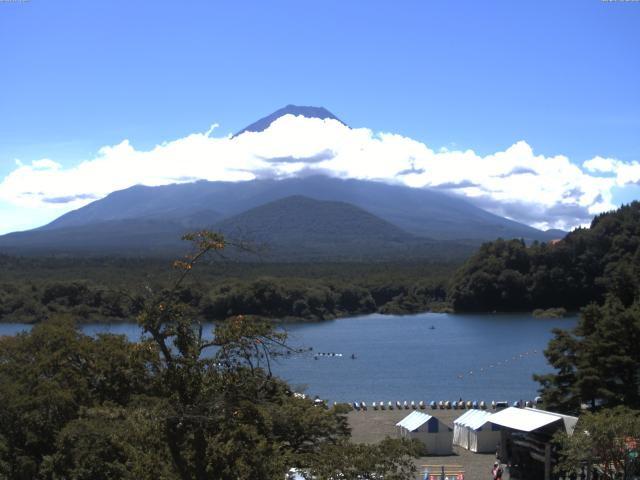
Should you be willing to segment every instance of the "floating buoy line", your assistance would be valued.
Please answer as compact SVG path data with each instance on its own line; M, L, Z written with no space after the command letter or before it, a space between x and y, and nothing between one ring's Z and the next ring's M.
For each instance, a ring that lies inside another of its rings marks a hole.
M539 353L537 349L532 350L514 355L512 357L482 366L474 370L470 370L466 372L457 374L457 378L461 380L465 378L466 376L481 375L487 372L491 369L500 367L504 367L514 363L522 359L535 355Z
M321 357L342 357L343 355L342 353L328 352L317 352L315 353L314 354L314 358L317 359Z

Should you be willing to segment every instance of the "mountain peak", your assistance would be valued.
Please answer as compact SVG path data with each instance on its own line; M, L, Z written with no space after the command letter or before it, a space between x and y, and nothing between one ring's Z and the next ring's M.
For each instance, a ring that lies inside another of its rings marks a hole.
M234 137L240 135L245 132L260 132L266 130L274 121L283 116L289 114L297 116L302 116L307 118L332 119L336 120L345 125L347 125L332 113L323 107L305 106L299 106L291 104L279 109L267 116L262 118L243 129L234 135Z

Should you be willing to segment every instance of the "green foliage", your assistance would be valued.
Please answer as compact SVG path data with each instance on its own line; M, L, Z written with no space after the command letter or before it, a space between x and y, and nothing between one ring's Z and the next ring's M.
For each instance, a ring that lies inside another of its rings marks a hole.
M606 410L596 413L586 413L581 416L572 435L562 433L555 437L560 446L560 460L556 468L567 472L578 471L585 465L588 469L596 468L602 472L602 478L608 479L625 478L631 478L635 474L640 473L640 463L637 457L629 454L633 451L637 452L640 444L640 412L621 407Z
M584 309L577 327L571 332L559 330L554 331L555 336L545 351L546 356L552 366L556 369L556 373L535 377L541 384L541 393L546 406L557 410L576 413L580 411L581 404L586 404L593 409L602 406L609 407L619 405L625 405L632 408L640 408L640 351L637 347L640 343L640 302L636 302L627 308L617 297L611 296L603 306L591 305Z
M45 479L133 479L196 480L281 479L292 466L331 477L356 478L359 472L387 478L406 478L405 474L413 472L414 445L390 440L378 446L351 445L344 407L329 409L293 395L287 384L271 374L271 360L290 351L285 334L252 317L237 316L217 325L210 341L197 317L198 297L184 285L194 266L205 260L205 255L228 247L220 235L203 232L189 236L197 248L194 254L176 263L177 278L170 288L157 289L140 304L138 320L148 339L132 344L122 336L100 335L94 338L81 334L69 318L56 316L35 326L30 332L0 339L0 456L0 480ZM88 289L55 285L47 291L50 304L61 298L74 304L87 295ZM361 302L368 292L356 288L343 298L338 295L336 302Z
M528 304L526 296L526 274L530 266L527 250L524 242L517 240L506 241L499 239L494 242L482 245L479 252L470 259L461 269L456 272L450 291L453 307L457 310L466 311L521 310L526 309Z
M337 478L348 480L357 480L373 478L382 478L392 480L404 480L416 477L417 469L412 457L419 456L421 448L419 442L412 440L386 438L378 444L373 446L343 442L339 444L328 444L312 457L308 459L308 477L320 480L331 480Z
M193 308L192 314L202 319L221 320L240 314L256 315L268 319L300 319L316 321L344 316L376 312L400 314L422 312L445 302L447 282L454 265L425 263L335 264L253 264L233 262L222 262L215 265L203 259L198 268L180 288L182 301ZM150 292L161 292L173 279L167 272L167 262L152 259L20 258L0 257L0 322L35 323L57 314L69 314L83 322L132 322L141 311L144 297Z
M483 245L477 253L456 273L450 289L450 299L455 311L523 311L537 308L544 309L559 307L575 311L590 302L603 303L606 292L616 296L626 307L632 303L640 287L640 202L634 202L615 211L595 217L589 229L578 229L555 243L535 243L529 247L519 240L506 241L501 239Z
M101 336L94 339L80 334L68 318L56 318L34 327L30 333L23 333L16 336L0 338L0 396L3 400L0 405L0 429L3 433L6 453L0 462L6 465L8 479L36 478L43 459L53 453L58 434L68 423L76 419L81 408L94 406L106 401L115 405L126 405L133 396L153 393L155 387L151 368L157 357L150 346L129 344L123 337Z

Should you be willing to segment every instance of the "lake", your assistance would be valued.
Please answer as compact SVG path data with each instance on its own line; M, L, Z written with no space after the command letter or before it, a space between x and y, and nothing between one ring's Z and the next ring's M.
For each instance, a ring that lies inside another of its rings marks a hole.
M553 327L571 328L576 324L577 318L553 319L537 319L525 314L476 314L470 315L425 313L406 316L381 315L377 314L316 323L287 324L283 326L289 333L289 341L293 346L312 347L313 351L281 360L274 367L275 372L295 386L305 386L308 394L333 401L409 401L454 400L460 398L467 400L531 400L537 395L538 384L532 380L533 373L545 373L551 371L542 353L552 336ZM125 335L132 340L140 339L140 331L136 324L91 324L81 327L85 333L108 332ZM29 327L24 325L0 324L0 335L12 335ZM339 353L343 356L327 356L320 353Z

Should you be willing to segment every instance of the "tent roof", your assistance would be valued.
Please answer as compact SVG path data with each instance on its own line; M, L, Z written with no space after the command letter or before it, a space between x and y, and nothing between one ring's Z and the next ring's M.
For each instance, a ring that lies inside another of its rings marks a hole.
M410 431L414 431L422 425L430 420L433 416L418 411L414 411L396 424L396 426L402 427Z
M492 414L491 412L481 410L477 409L471 409L466 412L455 420L454 423L459 425L468 427L474 430L476 430L480 428L489 421Z
M560 417L561 417L564 424L566 434L572 435L576 424L578 420L578 417L567 415L551 412L543 410L535 409L526 406L525 410L531 410L546 413Z
M509 428L526 432L530 432L560 420L563 420L563 416L555 413L527 408L523 408L510 407L492 415L489 422Z

